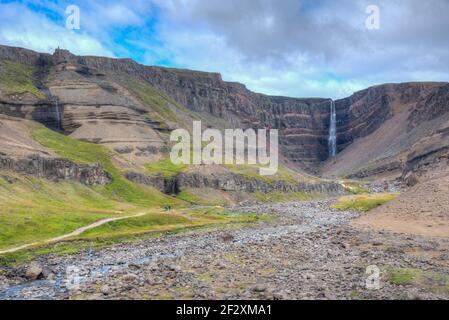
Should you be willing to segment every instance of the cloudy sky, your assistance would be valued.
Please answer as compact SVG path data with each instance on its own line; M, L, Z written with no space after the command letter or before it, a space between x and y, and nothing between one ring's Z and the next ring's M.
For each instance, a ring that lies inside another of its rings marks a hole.
M24 47L43 52L52 52L58 46L81 55L98 55L114 57L129 57L143 64L187 68L222 73L224 80L242 82L252 90L268 94L302 97L311 96L338 98L368 86L388 82L419 81L449 81L449 0L198 0L118 0L98 1L84 0L52 1L48 0L6 1L0 0L0 44ZM80 8L80 30L66 29L66 9L71 4ZM380 29L370 30L365 26L372 12L366 13L370 4L379 7Z

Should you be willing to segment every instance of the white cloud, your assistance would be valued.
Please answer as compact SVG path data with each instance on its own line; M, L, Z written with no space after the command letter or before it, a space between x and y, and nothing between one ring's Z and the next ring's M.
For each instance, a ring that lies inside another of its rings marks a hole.
M83 55L90 55L113 56L112 52L104 47L100 41L85 33L72 31L65 28L65 24L58 25L48 19L44 16L33 12L22 5L14 4L0 4L0 12L2 12L2 19L0 19L0 43L13 46L23 47L41 52L53 52L55 48L59 47L67 49L76 54Z
M221 72L226 80L243 82L251 89L265 93L298 96L342 97L367 86L388 82L448 80L449 64L449 48L447 44L447 31L449 27L449 1L433 0L426 1L376 0L341 1L325 0L318 1L306 0L207 0L153 0L163 10L157 30L158 40L164 47L150 49L147 62L154 62L168 57L181 67ZM365 28L366 7L371 4L379 4L381 17L381 30L371 32Z
M57 24L44 16L43 11L32 12L23 5L1 3L0 43L25 47L40 51L51 52L57 46L66 48L77 54L88 54L112 56L113 52L123 57L146 51L143 63L158 64L222 73L224 80L243 82L252 90L269 94L297 96L343 97L368 86L388 82L421 81L447 81L449 72L449 48L447 44L447 31L449 27L449 1L435 0L360 0L354 1L312 0L114 0L107 1L73 0L28 0L61 16L66 5L74 3L81 7L81 32L72 32L64 28L64 23ZM366 6L376 3L380 8L381 28L377 32L365 29Z

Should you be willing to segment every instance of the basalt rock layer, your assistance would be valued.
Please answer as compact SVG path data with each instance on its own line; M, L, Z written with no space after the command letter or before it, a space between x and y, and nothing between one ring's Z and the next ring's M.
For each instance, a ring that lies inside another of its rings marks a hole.
M162 192L169 194L176 194L184 190L191 188L208 188L220 190L228 192L247 192L251 193L258 192L266 193L273 192L304 192L312 194L329 195L337 195L345 193L344 189L340 184L332 182L302 183L295 184L282 181L267 182L253 177L249 177L229 172L225 174L203 174L195 172L180 173L173 177L168 178L161 175L149 175L133 172L129 172L125 175L130 181L154 187Z
M334 159L329 159L328 141L329 135L331 99L325 98L294 98L270 96L251 92L242 84L223 81L220 74L159 67L143 66L129 59L116 59L87 56L76 56L65 50L56 50L54 54L43 54L24 49L0 46L0 60L11 60L33 68L32 82L46 98L34 96L26 92L20 94L10 95L0 92L0 113L15 117L31 119L76 138L103 144L120 153L134 163L144 164L153 161L159 152L168 150L168 131L178 127L191 127L192 120L202 120L205 127L228 128L271 128L279 130L281 157L283 161L302 169L317 173L324 162L322 173L332 175L376 174L391 170L403 170L411 153L420 153L446 143L448 126L443 118L447 116L449 84L445 83L410 83L381 85L357 92L349 97L335 101L337 117L337 148L340 154ZM145 153L139 150L152 150Z
M66 180L76 181L88 186L100 185L104 185L111 182L112 178L101 166L96 164L88 165L80 165L65 159L46 158L36 155L32 155L24 158L16 159L3 156L0 156L0 170L5 170L14 172L25 175L57 181Z

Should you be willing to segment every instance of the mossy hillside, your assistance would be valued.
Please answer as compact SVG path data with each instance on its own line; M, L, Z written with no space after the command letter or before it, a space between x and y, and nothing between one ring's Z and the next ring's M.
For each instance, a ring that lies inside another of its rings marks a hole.
M240 165L234 164L230 165L226 164L223 166L230 171L237 174L247 177L251 178L255 178L266 183L271 184L275 183L276 181L280 181L291 184L295 184L303 182L312 182L316 180L305 176L284 166L279 165L277 173L273 175L264 176L260 175L260 166L256 165L252 165L244 164Z
M0 60L0 90L8 95L15 94L21 94L27 92L33 94L36 98L40 99L44 99L46 98L44 94L36 88L32 81L34 71L34 67L22 64L14 61L8 60Z
M169 159L165 159L149 164L145 165L145 167L148 173L153 174L161 174L165 177L173 177L180 173L184 171L188 168L188 165L180 164L173 164L173 162L168 158Z
M373 209L397 198L401 194L397 193L380 193L378 194L367 194L350 196L340 197L337 201L333 206L333 208L341 210L349 210L364 211L368 211Z
M255 199L259 202L281 203L285 202L298 201L308 201L319 198L311 194L300 192L291 192L287 193L279 192L271 192L267 193L257 192L253 194Z
M2 204L0 210L0 250L28 243L49 239L72 231L101 219L123 215L125 211L130 212L138 210L135 206L119 203L92 189L77 183L61 182L55 182L17 175L12 183L6 181L4 177L0 177L0 200Z
M352 181L343 181L342 184L344 186L345 190L353 194L362 194L369 193L369 189L363 186L362 186L360 182Z
M133 183L124 178L121 172L113 164L111 159L114 155L113 152L100 145L83 141L76 140L40 126L33 130L33 138L44 146L53 150L60 156L71 160L77 163L99 163L112 177L112 182L103 187L95 187L97 191L116 200L133 204L145 207L150 207L161 206L166 204L177 205L183 205L183 203L158 191L153 188L139 185Z
M192 125L191 121L187 121L182 115L186 115L193 120L202 120L198 115L187 108L179 104L171 98L159 92L148 83L143 81L128 77L118 79L118 81L137 97L142 103L150 108L155 114L150 116L155 120L161 122L165 127L169 127L168 123L176 124L183 128L190 129Z
M230 206L234 205L242 200L238 201L235 199L237 195L235 192L228 192L211 188L187 188L180 192L176 197L191 204L197 205L208 206ZM248 198L246 195L239 191L238 196L241 197L243 196Z

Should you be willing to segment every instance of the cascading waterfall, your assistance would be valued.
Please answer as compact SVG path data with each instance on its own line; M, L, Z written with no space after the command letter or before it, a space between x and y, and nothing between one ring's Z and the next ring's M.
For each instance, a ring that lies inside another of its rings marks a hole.
M58 129L62 129L62 122L60 110L59 104L57 99L56 98L54 103L56 114L57 127Z
M331 114L330 119L329 140L328 138L329 146L329 153L330 157L335 157L335 156L337 152L337 137L336 116L336 110L335 103L332 99L331 101L330 112Z

